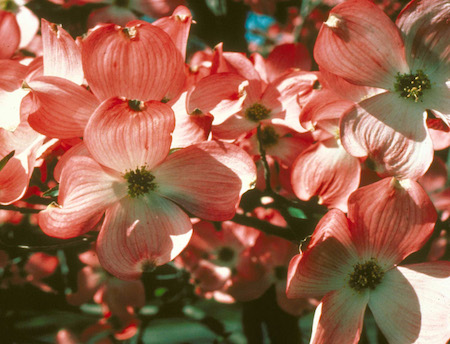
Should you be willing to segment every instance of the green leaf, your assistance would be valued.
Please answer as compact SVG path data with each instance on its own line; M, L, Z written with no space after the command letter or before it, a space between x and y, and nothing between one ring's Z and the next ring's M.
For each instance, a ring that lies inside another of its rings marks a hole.
M306 215L301 209L293 207L290 207L287 209L289 214L293 217L303 219L307 219L307 217Z
M222 16L226 15L227 11L226 0L205 0L206 4L211 11L212 11L215 16Z
M57 197L59 193L59 184L54 187L48 190L43 193L43 197Z
M15 150L12 151L2 159L0 161L0 171L1 171L10 159L14 156L15 152Z

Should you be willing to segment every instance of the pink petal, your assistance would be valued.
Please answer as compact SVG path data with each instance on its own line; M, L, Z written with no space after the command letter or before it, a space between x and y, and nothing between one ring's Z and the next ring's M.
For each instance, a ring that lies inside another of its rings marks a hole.
M315 45L314 56L319 65L357 85L365 85L389 89L394 85L396 72L405 73L410 71L405 60L404 47L400 32L388 17L373 3L369 1L351 0L337 6L331 10L327 21L322 26Z
M98 288L101 283L101 274L95 272L91 266L85 266L78 272L77 277L77 291L74 293L66 295L67 302L73 305L80 305L87 302L91 301Z
M41 252L36 252L29 257L29 259L25 265L24 269L27 273L31 275L33 280L37 281L47 277L53 274L59 265L59 261L57 257Z
M163 30L143 21L131 21L124 28L111 24L96 27L83 42L82 57L86 79L94 94L101 100L116 96L145 101L150 100L161 100L165 97L172 98L180 92L184 82L184 64L181 55L174 45L171 39Z
M39 29L40 24L37 16L27 7L23 5L19 6L18 10L16 13L16 18L20 31L21 38L20 40L19 49L29 48L30 43L32 42Z
M89 119L99 104L95 96L84 88L68 80L57 77L39 77L34 79L28 84L35 99L38 103L39 107L37 111L31 114L28 119L31 126L37 131L49 137L60 138L67 138L82 137Z
M350 196L348 204L348 218L353 223L351 229L355 244L361 257L369 259L375 257L388 268L399 262L412 253L420 249L429 238L432 233L437 216L435 209L428 196L421 186L412 180L400 182L392 178L386 178L380 181L361 188L356 191Z
M221 140L233 140L257 127L259 123L254 121L249 120L241 115L233 115L224 121L224 122L217 125L213 125L212 128L213 138Z
M188 243L192 233L192 226L188 216L176 205L152 192L142 198L134 199L126 197L107 210L104 222L97 243L97 251L100 262L105 269L120 279L130 280L139 278L142 272L164 264L175 258L185 247Z
M14 60L8 60L0 60L0 90L10 92L14 91L22 86L23 81L25 78L27 71L27 67L18 62Z
M211 141L190 146L172 154L160 165L152 171L155 177L155 182L158 186L157 192L162 195L178 203L188 211L205 220L220 221L231 219L235 213L241 194L249 189L256 178L256 168L250 156L237 146L230 144Z
M450 338L450 299L448 291L450 290L450 262L442 262L426 263L394 268L386 273L381 283L375 290L371 291L369 305L377 323L387 340L391 343L446 343Z
M314 232L310 243L307 250L294 257L290 262L288 271L287 294L288 298L316 297L324 295L330 291L340 289L346 285L346 276L353 271L352 265L358 261L356 250L351 240L347 219L342 211L336 209L332 209L321 219Z
M51 205L45 210L39 213L38 219L39 225L44 232L48 235L61 238L69 238L79 236L93 229L100 220L108 206L116 202L127 194L126 182L122 177L115 172L101 166L91 158L87 156L73 156L65 165L62 171L58 201L59 205Z
M0 10L0 37L2 37L0 44L0 59L8 59L15 53L18 48L20 41L20 30L18 25L14 14L8 11Z
M312 334L310 344L325 344L329 343L352 344L357 344L361 334L365 311L369 298L369 294L365 293L361 295L353 293L348 287L340 290L331 292L326 295L316 310L314 317Z
M42 18L41 21L41 31L43 48L44 64L44 75L61 77L71 81L76 84L80 85L83 83L84 77L81 60L81 52L74 40L62 27L49 22Z
M311 70L311 58L307 49L302 43L286 43L285 44L277 45L270 53L266 61L266 68L269 82L271 82L286 72L290 68L297 68L306 71Z
M183 6L178 6L175 10L172 15L167 17L163 17L153 22L153 25L158 27L165 31L172 39L175 45L181 54L183 61L186 59L186 47L190 29L192 21L192 15L190 11L187 7Z
M122 172L144 166L150 169L157 165L168 155L171 142L171 134L175 125L173 110L167 105L154 100L140 104L141 110L132 109L129 101L117 98L112 98L103 102L95 111L85 129L85 141L86 145L96 161L117 171Z
M360 177L361 167L358 159L351 156L345 150L334 138L327 141L318 143L311 147L301 154L293 164L292 169L291 181L293 189L297 197L303 200L308 200L315 195L319 196L320 203L330 208L338 208L347 212L347 200L351 193L358 188Z
M205 114L196 114L188 115L186 108L186 100L187 92L183 92L176 102L172 106L175 116L175 128L172 137L172 141L171 148L183 148L195 143L206 141L211 131L211 125L213 118L211 115Z
M211 113L214 117L214 124L219 124L223 122L228 118L242 109L242 105L247 95L247 90L249 83L245 78L237 74L225 73L221 73L206 77L199 81L193 90L188 94L187 101L187 110L189 114L199 110L203 113Z
M376 163L377 171L384 176L388 175L403 178L417 179L424 174L431 164L433 157L433 149L431 140L426 127L425 116L422 109L413 102L400 98L395 94L387 92L369 98L359 103L357 107L343 116L340 126L341 130L341 139L344 146L351 155L358 157L369 156Z
M448 24L448 18L450 14L450 8L445 1L425 0L411 1L402 11L396 22L405 37L405 48L407 60L412 70L421 69L429 73L443 64L447 64L447 73L449 60L448 38L450 34L450 27Z

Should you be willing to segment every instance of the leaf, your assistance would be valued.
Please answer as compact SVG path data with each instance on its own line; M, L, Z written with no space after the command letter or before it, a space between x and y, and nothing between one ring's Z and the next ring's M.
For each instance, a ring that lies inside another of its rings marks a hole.
M227 12L226 0L205 0L206 4L211 11L212 11L215 16L225 16Z
M15 150L13 150L2 159L0 161L0 171L1 171L10 159L14 156L15 152Z
M290 207L286 210L288 210L288 212L292 217L297 218L303 219L307 219L307 216L305 214L301 209L293 207Z
M59 193L59 184L54 187L48 190L43 193L43 197L57 197Z

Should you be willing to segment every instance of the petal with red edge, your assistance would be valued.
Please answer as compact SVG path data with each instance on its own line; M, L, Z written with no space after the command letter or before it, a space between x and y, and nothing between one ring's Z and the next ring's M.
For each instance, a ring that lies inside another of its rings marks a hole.
M329 343L352 344L357 344L361 334L365 311L369 298L368 292L361 295L353 292L347 288L330 292L325 296L316 310L314 317L312 334L310 344L325 344Z
M353 264L357 262L358 258L355 247L351 240L347 219L344 213L337 209L332 209L321 219L314 232L311 241L306 251L301 253L293 258L290 263L288 270L287 295L290 298L313 297L322 296L330 291L340 289L346 285L345 279L347 275L353 271Z
M348 218L353 223L351 229L355 244L361 256L366 259L377 258L387 269L402 260L410 254L420 249L429 238L432 233L437 217L436 211L429 197L419 184L410 180L399 182L392 178L386 178L380 181L361 188L356 191L350 196L348 204Z
M235 213L241 194L249 189L253 184L256 178L256 168L250 156L240 148L231 144L212 141L189 146L172 154L160 165L152 171L155 178L158 193L178 203L188 211L205 220L220 221L231 219Z
M38 220L39 225L44 232L48 235L61 238L69 238L78 236L83 234L94 228L97 223L99 222L108 206L118 201L127 194L127 188L125 180L118 175L115 171L110 170L101 166L91 158L87 156L72 156L70 160L66 163L62 171L58 200L59 205L51 205L45 210L39 213Z
M150 169L157 165L168 155L171 143L171 134L174 129L175 123L173 112L169 106L157 101L150 101L137 105L127 100L116 98L112 98L103 102L93 114L85 129L85 141L86 145L96 161L117 171L124 172L145 166Z
M44 75L60 77L71 81L76 84L80 85L83 83L84 77L81 60L81 53L80 49L71 36L60 26L49 22L42 18L41 21L41 31L43 48L44 70Z
M405 57L403 40L398 29L385 13L370 1L350 0L337 6L331 10L327 21L323 24L318 36L314 50L314 57L319 65L355 84L378 87L388 89L393 86L397 72L404 73L409 72Z
M298 156L292 167L291 181L293 189L297 197L303 200L308 200L315 195L319 195L320 203L330 208L338 208L345 212L347 211L347 201L350 194L358 188L359 184L361 167L358 159L353 157L346 152L344 148L333 139L330 139L326 141L317 143Z
M424 174L431 164L433 157L433 149L431 139L427 130L424 109L417 104L406 99L401 99L395 94L387 92L369 98L363 101L354 109L343 116L340 125L341 140L347 151L352 155L358 157L369 156L376 164L377 172L384 176L389 175L399 178L417 179Z
M369 306L378 325L389 343L427 343L434 344L446 343L450 338L450 293L450 262L439 262L410 265L394 268L386 273L381 283L375 290L370 292Z
M95 96L84 88L68 80L57 77L38 77L29 82L29 86L32 94L39 105L38 110L29 116L29 123L35 130L47 136L57 138L67 138L82 137L89 119L92 115L99 104Z
M192 226L188 216L178 206L154 193L151 192L141 198L135 199L126 197L106 211L105 219L97 243L97 251L100 263L109 272L121 279L130 280L139 278L142 272L164 264L175 258L185 247L188 243L192 233Z
M181 90L184 84L184 64L180 53L174 45L170 37L162 29L142 21L133 21L128 23L126 27L122 27L112 24L101 25L92 30L83 42L82 49L82 60L86 79L94 94L101 100L116 96L145 101L150 100L161 100L166 97L170 98L177 95Z

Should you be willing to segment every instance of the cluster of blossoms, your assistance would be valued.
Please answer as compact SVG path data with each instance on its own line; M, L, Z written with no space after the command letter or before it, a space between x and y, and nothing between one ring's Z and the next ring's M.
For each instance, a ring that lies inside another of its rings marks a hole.
M432 237L438 209L444 222L450 212L450 199L445 164L433 151L449 148L450 4L445 0L412 0L401 12L395 24L377 5L367 0L348 0L334 7L322 25L314 47L314 58L320 70L311 72L313 62L307 48L301 43L278 44L267 57L225 51L222 44L193 54L186 63L187 45L192 19L191 11L174 0L158 11L161 18L151 23L118 12L115 5L96 13L95 23L120 17L120 22L98 24L76 40L63 27L41 19L39 42L24 41L15 14L0 9L0 205L36 208L34 220L46 235L62 239L76 238L92 231L99 232L95 248L79 256L86 265L78 274L78 290L67 295L68 302L77 306L93 298L111 322L99 322L91 332L110 329L113 321L120 323L112 329L119 340L133 336L139 324L135 310L145 304L144 287L139 278L176 258L175 265L189 272L198 295L224 302L256 300L274 286L279 307L296 316L316 307L311 343L357 343L361 334L366 305L389 343L446 343L450 337L450 262L437 260L445 253L445 231L432 246L429 262L398 266L403 259L420 249ZM59 187L57 199L46 207L25 202L30 195L41 196L44 190L28 188L34 169L44 174L50 170ZM317 202L328 209L312 234L293 227L287 209L299 211L300 205ZM58 258L36 253L26 263L27 280L50 292L56 292L40 280L54 273ZM4 283L25 283L4 256L0 265L12 275ZM240 206L242 195L255 187L256 207ZM60 332L60 343L72 341L70 332ZM129 3L142 12L143 3ZM13 220L13 215L4 213L4 222ZM25 46L34 57L22 53ZM290 238L283 229L296 234ZM309 245L302 243L311 234Z

